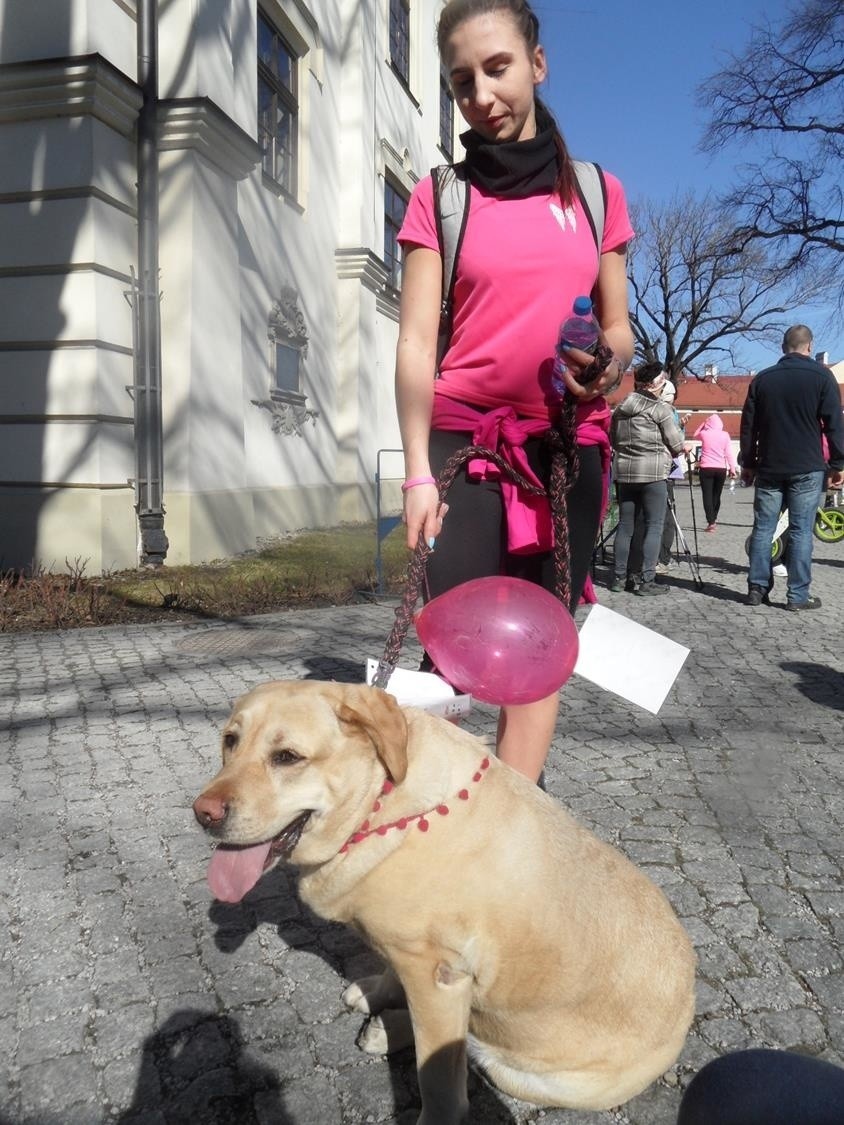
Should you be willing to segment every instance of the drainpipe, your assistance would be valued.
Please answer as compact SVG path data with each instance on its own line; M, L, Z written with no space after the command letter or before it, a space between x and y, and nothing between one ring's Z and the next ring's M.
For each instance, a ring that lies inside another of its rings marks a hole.
M161 387L161 340L159 274L159 200L157 134L158 80L158 0L137 0L137 72L143 98L137 126L138 271L136 356L135 361L135 503L139 527L139 562L141 566L160 566L165 560L169 544L164 528L163 485L163 433Z

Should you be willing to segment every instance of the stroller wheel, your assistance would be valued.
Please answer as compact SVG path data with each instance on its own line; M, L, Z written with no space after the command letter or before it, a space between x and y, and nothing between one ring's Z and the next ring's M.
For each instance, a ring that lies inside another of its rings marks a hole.
M822 542L835 543L844 539L844 510L834 507L818 509L813 527L813 533Z
M786 529L781 536L773 540L771 547L771 555L772 563L775 565L782 561L786 548L788 540L788 530ZM750 552L751 537L748 536L745 541L745 552L749 558ZM844 531L841 536L844 537Z

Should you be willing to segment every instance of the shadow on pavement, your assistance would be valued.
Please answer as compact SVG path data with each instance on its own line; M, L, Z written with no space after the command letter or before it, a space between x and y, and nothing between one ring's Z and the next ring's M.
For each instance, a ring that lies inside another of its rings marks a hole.
M335 657L325 657L317 656L307 658L304 663L309 672L301 678L305 680L328 680L346 683L362 683L364 679L365 667L365 656L359 662ZM380 652L368 655L380 656Z
M340 977L350 982L362 976L381 971L384 962L345 925L325 921L313 913L298 897L295 891L295 873L283 868L275 868L262 877L254 889L238 904L213 903L207 912L214 929L214 942L222 952L235 952L260 923L269 924L277 928L280 948L301 949L320 958ZM414 1125L421 1107L416 1081L415 1055L411 1048L385 1058L394 1092L395 1120L402 1125ZM485 1125L515 1125L515 1119L494 1088L480 1074L469 1070L470 1122ZM255 1075L255 1065L249 1061L240 1076L240 1086L251 1084L252 1091L267 1089L266 1076ZM276 1125L293 1125L293 1118L285 1116L281 1102L265 1119ZM160 1057L167 1048L168 1035L163 1030L149 1040L161 1040L152 1052L152 1057ZM239 1044L243 1041L234 1020L227 1021L234 1026L225 1029L228 1037ZM241 1125L250 1125L253 1118L247 1113L244 1117L223 1118ZM349 1061L354 1062L358 1049L349 1036ZM198 1116L192 1120L202 1120L204 1125L213 1125L217 1117ZM340 996L341 984L337 995L337 1013L344 1011ZM407 1108L408 1090L415 1102L415 1108ZM169 1039L178 1043L177 1033L169 1032ZM193 1013L199 1018L208 1020L207 1013ZM122 1125L132 1125L128 1118ZM297 1121L295 1125L311 1125Z
M123 1125L152 1120L156 1110L162 1110L169 1125L225 1125L236 1121L240 1125L258 1125L259 1121L272 1121L274 1125L297 1125L285 1111L276 1073L245 1055L239 1024L229 1016L209 1016L208 1012L186 1009L173 1014L157 1032L145 1040L133 1103L118 1120ZM260 1096L260 1117L255 1113L255 1097Z
M794 661L781 663L782 669L798 677L796 687L805 697L817 704L839 710L844 710L844 674L826 665Z

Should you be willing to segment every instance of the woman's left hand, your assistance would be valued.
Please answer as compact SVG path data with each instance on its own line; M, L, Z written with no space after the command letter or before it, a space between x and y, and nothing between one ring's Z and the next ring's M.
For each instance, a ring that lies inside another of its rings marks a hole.
M557 373L564 383L569 394L580 401L588 401L610 392L618 386L625 369L621 361L613 354L605 368L586 384L578 381L595 361L595 356L576 348L568 348L558 354Z

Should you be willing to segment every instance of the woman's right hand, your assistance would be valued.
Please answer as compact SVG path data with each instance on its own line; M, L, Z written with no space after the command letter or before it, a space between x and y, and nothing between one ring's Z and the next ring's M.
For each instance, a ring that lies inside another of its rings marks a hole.
M421 536L430 548L434 548L436 539L442 530L444 518L448 511L448 504L440 504L437 486L433 484L421 484L410 489L404 494L403 519L407 529L406 540L408 549L415 550Z
M625 370L621 360L612 354L604 369L588 382L581 382L585 374L595 362L595 356L572 347L558 352L558 363L555 369L571 396L581 401L589 401L612 392L620 383ZM599 337L600 342L607 346L602 332Z

